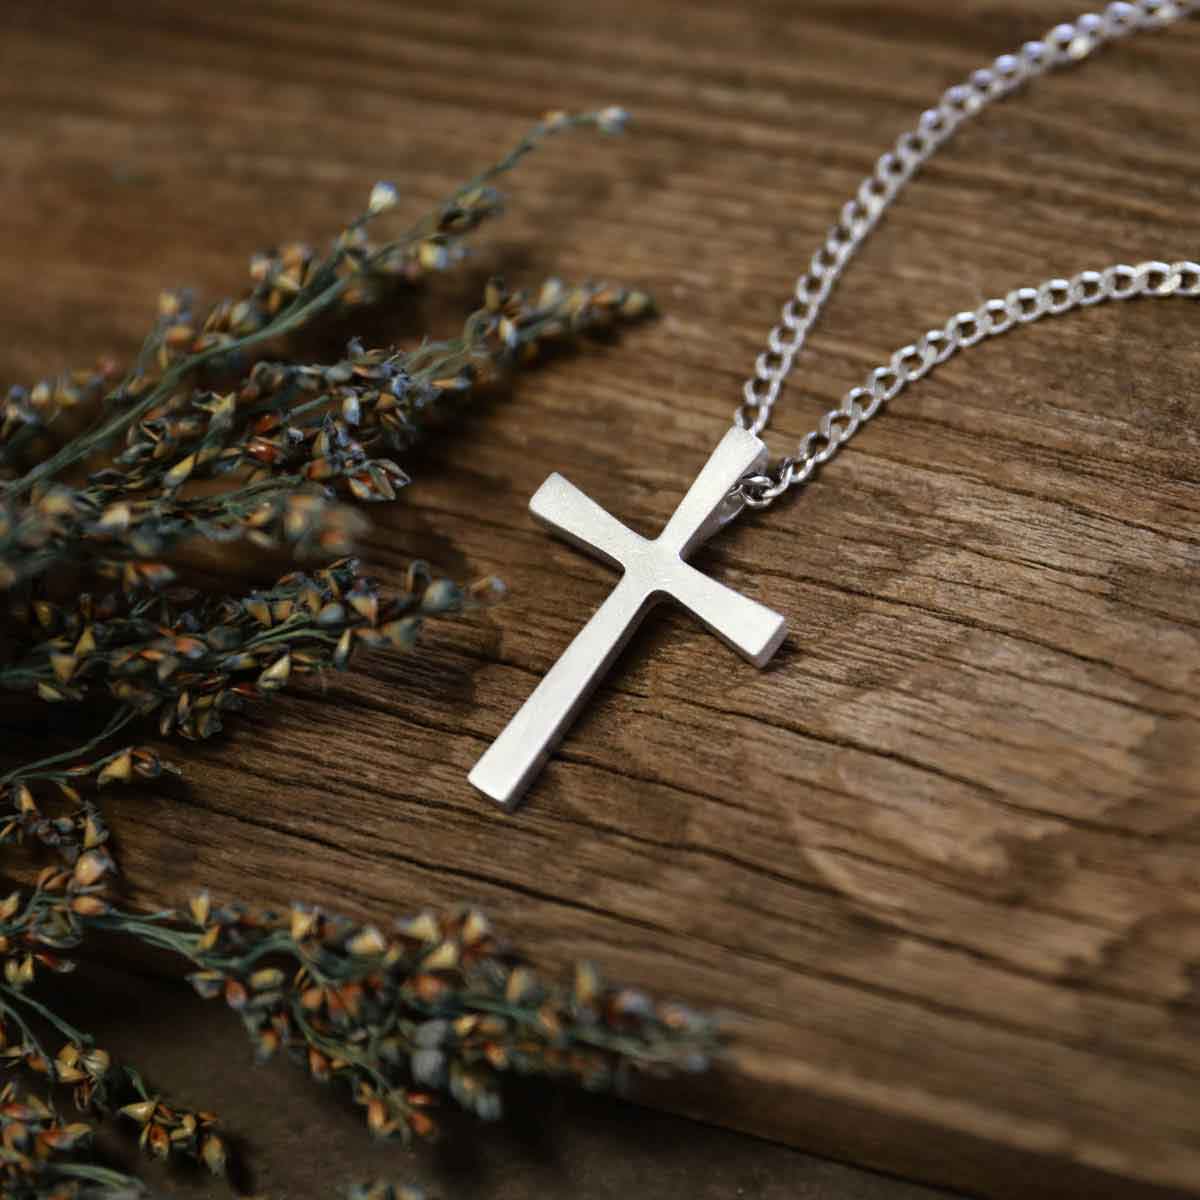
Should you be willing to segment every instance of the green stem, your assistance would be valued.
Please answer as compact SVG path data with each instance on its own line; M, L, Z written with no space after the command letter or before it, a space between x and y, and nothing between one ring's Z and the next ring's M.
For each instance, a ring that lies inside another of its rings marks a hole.
M666 1054L655 1055L653 1046L643 1041L628 1038L599 1029L589 1029L581 1024L571 1028L571 1037L575 1042L636 1060L649 1061L656 1059L671 1061L670 1042ZM477 1011L506 1017L524 1026L537 1027L538 1013L503 1001L497 1001L485 996L476 996L468 993L463 997L462 1006L465 1011Z
M190 356L168 370L158 385L132 407L119 411L92 431L71 441L58 452L36 466L19 479L8 485L3 494L7 498L17 497L89 455L124 432L158 404L170 396L185 377L213 359L233 354L252 346L290 332L333 303L349 285L354 276L347 276L334 282L307 303L289 306L270 324L228 344L211 347Z
M263 495L282 490L291 492L306 482L303 476L298 474L275 475L249 483L239 488L207 498L185 502L180 507L186 513L198 507L202 511L206 507L224 508L247 502L258 502Z
M295 955L294 944L286 933L280 932L271 934L238 958L213 955L209 952L197 950L195 944L200 934L153 923L143 918L121 913L110 914L92 919L89 923L92 928L102 929L134 937L146 943L176 954L204 969L226 971L235 970L242 971L261 959L275 953ZM166 912L158 915L167 920L172 919L176 914Z
M308 1022L298 1003L292 1003L292 1016L297 1026L308 1042L331 1058L339 1058L360 1070L369 1076L381 1092L385 1093L394 1091L393 1085L368 1059L351 1048L347 1043L339 1042L324 1037Z
M218 349L223 352L225 348L214 349L192 356L166 372L158 386L131 408L120 411L88 433L83 434L64 445L57 453L42 461L23 476L8 485L3 494L8 499L16 498L86 456L126 430L172 392L186 373L214 356Z
M137 710L126 705L119 708L102 731L87 742L71 750L36 761L15 769L0 778L0 788L22 778L29 777L45 768L76 759L102 744L138 716Z
M109 914L111 915L92 918L88 924L93 928L134 936L146 943L188 958L193 957L182 944L183 936L176 931L122 914Z
M0 991L12 1000L19 1001L52 1025L69 1041L82 1045L90 1045L93 1039L64 1020L47 1007L23 992L5 984L0 986Z
M126 1188L129 1200L147 1195L143 1184L135 1177L121 1173L117 1170L87 1163L55 1162L51 1170L57 1175L97 1183L109 1188Z
M241 649L248 652L280 642L287 643L296 635L327 644L336 644L338 636L317 629L309 623L310 619L304 614L298 614L297 618L291 618L285 623L271 630L262 633L246 641Z
M137 1095L143 1100L151 1099L150 1094L140 1073L137 1069L126 1065L122 1068L126 1076Z
M0 492L8 499L16 498L94 452L131 427L148 412L173 393L184 378L209 361L232 354L291 332L334 303L359 276L350 273L328 283L306 301L304 291L267 326L224 345L214 346L190 356L170 368L150 393L131 407L119 411L90 432L76 438ZM540 122L499 161L484 170L454 192L398 239L382 247L364 261L371 267L403 248L428 235L443 210L464 195L512 169L545 138L569 128L599 124L596 115L591 113L573 116L555 123ZM337 252L315 269L312 278L319 282L330 278L328 269L341 252ZM118 388L108 399L121 394Z
M10 1004L0 1000L0 1012L6 1018L14 1022L20 1030L26 1044L30 1045L46 1064L48 1080L52 1083L57 1082L57 1075L54 1065L54 1061L47 1052L20 1013ZM4 992L11 994L11 990L5 985Z
M486 184L511 170L546 138L567 130L587 126L596 126L600 124L597 113L589 112L580 114L572 114L555 123L543 121L534 126L501 160L482 171L455 192L453 196L458 197Z

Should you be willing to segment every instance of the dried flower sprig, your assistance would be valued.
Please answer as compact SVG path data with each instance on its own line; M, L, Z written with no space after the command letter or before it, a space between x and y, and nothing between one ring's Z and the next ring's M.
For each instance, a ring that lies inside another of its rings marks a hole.
M87 561L129 590L168 583L173 572L159 560L190 538L219 543L245 539L263 548L290 545L304 555L345 553L362 529L362 519L338 499L339 492L359 501L390 501L409 478L392 458L374 455L377 448L393 453L407 449L449 398L460 400L476 386L534 357L545 342L604 329L650 310L645 294L613 286L568 286L551 279L532 300L494 280L487 287L484 306L467 320L459 339L426 343L410 353L366 348L352 341L343 360L327 365L261 361L231 390L180 389L128 430L125 449L79 489L55 486L39 490L29 503L13 506L0 495L0 582L10 586L37 577L63 561Z
M218 1120L215 1114L181 1107L177 1104L165 1102L161 1096L150 1093L138 1072L127 1067L124 1072L137 1097L119 1108L119 1115L137 1124L139 1128L139 1146L153 1157L164 1159L186 1160L201 1163L214 1175L225 1176L228 1163L228 1150L224 1139L217 1130Z
M579 964L567 987L543 980L495 936L484 914L474 910L396 920L388 931L297 905L287 915L253 914L236 905L217 908L202 894L191 901L192 930L174 923L132 928L126 916L104 920L190 960L198 969L189 977L202 997L220 997L239 1014L261 1058L287 1050L318 1080L344 1079L365 1111L368 1127L379 1136L430 1136L437 1128L429 1112L435 1092L448 1091L462 1107L484 1119L496 1119L502 1110L498 1078L503 1071L569 1079L595 1090L618 1086L629 1071L703 1071L718 1041L714 1021L680 1004L657 1004L635 989L608 987L591 964Z
M645 294L618 287L549 281L531 298L494 279L458 337L408 350L368 349L355 339L340 362L252 359L251 351L277 349L326 310L364 305L383 289L445 268L462 257L468 235L502 206L491 183L551 133L588 125L613 133L625 119L619 109L577 116L550 113L505 156L391 241L372 243L367 227L396 205L395 187L377 183L363 212L339 233L326 257L295 244L252 260L252 290L241 299L220 301L201 319L186 293L164 293L155 324L133 368L117 383L113 364L10 392L0 420L0 480L15 474L19 457L68 415L99 406L99 422L0 487L0 589L11 597L8 645L0 649L0 690L26 691L47 702L78 701L104 688L118 704L106 733L112 737L137 715L157 714L162 731L208 737L247 695L268 695L305 670L344 666L355 644L411 646L413 596L380 600L367 580L337 582L325 571L319 608L309 581L288 575L266 600L276 609L296 607L286 593L302 588L309 605L278 629L250 629L265 598L254 595L198 605L166 590L176 577L169 558L192 541L210 545L239 541L327 560L348 553L366 522L347 501L392 501L409 478L395 458L454 400L460 402L479 384L535 357L542 345L640 316L651 309ZM449 612L497 591L488 580L463 592L431 584L419 602L421 616ZM105 784L130 771L147 774L154 759L132 748L72 767L77 776L96 768ZM68 816L49 823L27 808L17 830L40 840L67 837ZM64 605L47 582L67 565L83 575L86 590ZM70 758L63 754L0 778L0 787ZM92 470L80 486L63 480L63 472L86 463ZM100 751L105 739L93 737L80 752ZM124 447L95 462L123 433Z
M148 1194L139 1179L96 1162L90 1152L95 1127L87 1122L64 1120L50 1104L33 1094L19 1095L11 1082L0 1089L0 1194L7 1200L84 1200L89 1197L106 1200L135 1200Z
M466 590L433 574L423 562L411 564L401 591L385 596L354 560L342 560L311 574L290 573L272 587L240 597L212 597L185 591L81 597L67 607L42 601L17 607L12 616L24 627L40 631L22 658L0 669L0 688L32 693L51 703L107 697L113 704L106 728L82 746L19 766L0 777L0 843L31 842L56 850L68 866L83 856L94 865L110 836L101 811L83 789L150 780L179 770L151 747L135 744L98 751L138 717L154 719L162 736L176 734L193 741L218 734L227 715L256 700L269 700L298 678L331 670L346 671L359 647L411 650L425 621L489 602L503 591L496 579L486 579ZM99 907L98 898L78 902Z
M136 367L105 398L110 415L85 435L76 438L10 483L4 492L10 499L22 496L113 441L174 394L198 369L221 359L226 365L248 350L298 331L336 305L356 306L372 298L378 279L413 278L413 262L417 272L444 269L462 257L462 240L484 220L502 210L501 199L489 184L512 168L547 137L568 129L590 126L605 132L619 132L626 119L623 110L612 108L585 114L552 113L536 124L505 156L456 190L396 238L376 245L365 236L368 224L397 205L398 194L392 184L375 185L365 210L340 232L325 258L298 244L255 259L251 266L256 287L241 301L221 301L197 329L176 301L169 301L144 346ZM25 406L38 420L45 419L35 406Z
M33 994L75 965L71 954L97 930L169 951L190 965L193 986L238 1012L260 1058L285 1051L317 1079L342 1081L378 1136L432 1136L433 1106L443 1092L483 1119L499 1115L501 1075L520 1071L610 1088L631 1071L701 1070L717 1047L717 1028L707 1016L603 983L594 968L581 964L568 985L544 981L471 910L398 921L385 930L298 905L282 916L194 897L187 913L129 914L115 905L108 828L91 791L176 770L147 745L111 745L133 721L152 716L163 734L208 738L248 699L271 697L298 676L346 667L358 646L409 649L425 619L455 613L497 594L494 580L462 590L417 563L398 593L385 597L352 559L286 575L269 588L215 598L176 587L170 557L188 544L239 541L329 558L345 554L364 523L347 501L391 500L409 480L395 457L480 384L534 358L544 344L639 317L651 309L645 294L618 287L550 282L528 297L495 279L457 337L404 350L368 349L355 339L335 364L306 362L293 338L322 314L350 311L462 259L467 236L502 207L492 183L549 135L580 125L616 133L626 114L614 108L579 116L549 113L512 151L391 240L371 240L368 228L398 205L397 188L382 182L324 255L295 242L253 258L249 292L199 312L187 293L167 293L134 365L122 378L113 362L9 392L0 409L0 591L6 591L9 617L0 654L0 688L55 703L102 700L110 708L106 727L73 750L23 764L0 776L0 844L30 843L53 856L32 887L0 901L0 1062L25 1069L30 1088L0 1092L0 1189L5 1197L56 1200L144 1195L139 1182L96 1161L90 1147L96 1121L112 1111L138 1126L144 1150L226 1171L228 1148L212 1114L162 1098ZM354 1189L353 1200L420 1200L414 1190L376 1182ZM82 573L87 591L69 587L47 587L51 570L67 565ZM66 1121L54 1105L64 1086L87 1120Z
M117 702L117 722L123 709L157 718L161 733L178 732L189 738L206 738L221 729L221 713L241 708L246 699L270 697L297 675L346 668L357 646L411 648L427 618L455 613L495 591L494 580L465 591L446 579L434 578L423 562L411 565L402 591L384 597L355 560L345 559L310 574L296 572L283 576L274 587L239 598L209 596L193 591L124 595L115 592L98 601L85 595L67 607L39 601L16 615L23 625L37 627L41 637L20 659L0 668L0 689L32 691L45 702L79 701L101 690ZM100 769L100 783L157 774L161 763L128 752L118 760L105 759ZM45 764L32 764L0 778L0 786L45 773ZM93 775L99 763L61 772L65 778Z
M204 892L193 897L187 913L129 914L110 906L103 893L116 868L104 851L87 851L70 867L47 867L31 893L14 893L0 905L0 1056L54 1083L71 1085L78 1107L103 1113L118 1103L120 1115L139 1124L141 1146L154 1156L193 1159L220 1175L227 1169L227 1146L214 1115L169 1103L147 1089L135 1071L115 1068L106 1053L30 994L39 974L70 966L65 956L98 929L169 952L193 967L189 979L202 998L220 998L239 1015L260 1060L285 1051L318 1082L341 1081L364 1111L367 1127L376 1137L431 1138L438 1130L433 1111L444 1093L481 1119L494 1120L501 1114L500 1078L510 1072L569 1080L593 1089L620 1087L632 1072L704 1071L720 1043L716 1021L681 1004L656 1002L640 991L606 985L591 964L578 964L568 985L547 981L496 937L483 913L464 909L439 918L427 912L382 928L295 904L288 913L255 912L240 905L215 906ZM31 1026L37 1017L67 1039L53 1057ZM77 1139L85 1139L91 1126L74 1124Z

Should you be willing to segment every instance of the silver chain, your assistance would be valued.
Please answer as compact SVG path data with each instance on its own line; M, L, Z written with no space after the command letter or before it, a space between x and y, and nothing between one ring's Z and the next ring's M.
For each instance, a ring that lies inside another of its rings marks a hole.
M1100 14L1087 13L1073 22L1057 25L1040 41L1027 42L1017 53L1004 55L944 93L937 106L923 113L916 128L901 135L893 149L883 154L847 204L796 284L743 391L743 399L735 414L735 424L758 434L766 427L785 380L827 300L846 267L900 191L961 124L1029 80L1088 57L1102 45L1142 30L1161 29L1200 10L1200 0L1140 0L1110 3ZM802 441L794 455L783 458L771 473L743 478L737 490L747 506L766 507L791 487L802 484L894 396L959 350L1023 324L1107 300L1122 300L1142 296L1200 296L1200 266L1193 262L1147 262L1134 267L1122 264L1012 291L1003 299L990 299L976 310L963 312L894 354L888 364L872 371L864 386L852 388Z

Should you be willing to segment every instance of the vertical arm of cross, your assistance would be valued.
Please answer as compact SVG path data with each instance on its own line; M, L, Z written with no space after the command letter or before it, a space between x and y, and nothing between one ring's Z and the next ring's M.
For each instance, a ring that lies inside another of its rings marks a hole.
M506 807L516 802L636 628L653 599L643 581L627 577L622 579L471 771L470 783ZM647 543L558 473L551 474L530 500L530 511L539 522L586 551L618 567L625 567Z
M562 654L509 723L476 764L468 776L471 784L507 808L514 805L547 759L600 680L627 643L653 601L637 582L623 578Z
M767 453L759 438L737 427L729 430L698 475L656 542L671 549L682 560L729 518L728 496L740 478L761 468ZM720 638L754 664L762 668L778 648L786 633L786 622L782 616L691 568L684 561L677 561L666 590Z
M757 667L765 667L786 636L786 618L764 605L707 576L682 561L676 569L669 594L729 646Z
M767 459L767 449L756 436L738 427L729 429L692 484L657 540L661 544L669 546L682 558L686 559L695 548L720 528L738 509L728 507L726 501L738 481L761 468Z

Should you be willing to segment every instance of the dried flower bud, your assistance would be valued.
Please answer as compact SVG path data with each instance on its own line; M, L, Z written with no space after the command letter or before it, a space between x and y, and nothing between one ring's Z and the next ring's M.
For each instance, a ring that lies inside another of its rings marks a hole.
M386 948L386 942L379 930L372 926L366 926L347 943L347 950L356 957L367 957L376 956L383 953Z
M148 1123L154 1115L157 1105L157 1101L150 1099L140 1101L123 1106L119 1110L120 1114L125 1116L140 1124L144 1125Z
M609 106L599 111L596 115L597 128L603 133L611 135L623 133L631 117L628 111L619 106Z
M379 181L372 187L368 203L368 212L373 215L381 213L395 207L399 198L397 189L394 184L386 181Z
M88 851L79 857L72 873L72 877L75 884L82 887L89 887L97 883L113 869L113 862L110 856L103 850L97 849Z
M214 1134L209 1134L204 1138L201 1148L201 1159L213 1175L223 1176L227 1171L227 1150L223 1139Z
M97 777L97 782L100 787L113 782L127 782L132 778L133 770L132 751L127 749L108 761L100 771Z
M70 902L69 907L72 912L79 916L86 917L101 917L110 911L111 906L99 896L89 894L76 896Z

